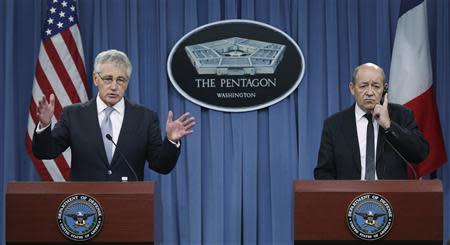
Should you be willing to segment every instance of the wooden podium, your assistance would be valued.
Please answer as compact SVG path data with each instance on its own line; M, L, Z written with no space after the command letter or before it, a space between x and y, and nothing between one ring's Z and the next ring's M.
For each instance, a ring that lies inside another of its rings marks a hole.
M443 238L443 202L442 185L439 180L410 180L402 181L398 180L362 181L340 180L300 181L296 180L294 184L294 222L294 239L297 244L329 244L332 240L334 244L442 244ZM364 193L376 193L381 195L389 201L393 210L394 219L391 230L382 239L371 242L360 240L349 230L346 219L348 208L355 197Z
M60 244L75 243L64 236L60 231L57 225L57 210L63 200L73 194L85 194L93 197L99 202L103 210L103 226L98 234L93 238L83 243L96 244L153 244L153 202L154 184L150 182L12 182L7 185L6 200L6 244Z

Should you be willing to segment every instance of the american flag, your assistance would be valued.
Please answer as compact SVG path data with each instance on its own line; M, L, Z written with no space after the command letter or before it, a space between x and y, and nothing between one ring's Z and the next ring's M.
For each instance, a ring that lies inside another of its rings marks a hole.
M77 8L77 2L74 0L48 0L48 8L46 17L43 24L41 45L35 71L26 138L26 149L42 180L53 181L63 181L68 180L70 173L70 165L71 155L70 148L53 160L40 160L34 157L31 147L31 142L36 125L38 121L36 114L36 109L39 101L44 94L48 99L52 92L55 96L55 113L52 119L52 127L60 117L64 107L74 103L83 102L88 100L87 91L87 79L86 75L81 37L78 23Z

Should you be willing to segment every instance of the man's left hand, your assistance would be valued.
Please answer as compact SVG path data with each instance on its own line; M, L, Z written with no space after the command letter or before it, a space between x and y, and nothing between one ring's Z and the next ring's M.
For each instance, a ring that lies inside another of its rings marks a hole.
M391 121L390 120L388 109L388 96L387 92L384 96L384 102L382 105L380 104L375 105L373 112L373 118L377 121L379 125L385 129L390 128Z
M188 112L184 114L174 121L173 118L173 112L169 110L166 125L166 134L168 139L174 142L178 142L179 140L185 136L192 134L193 132L192 128L195 126L195 118L191 116Z

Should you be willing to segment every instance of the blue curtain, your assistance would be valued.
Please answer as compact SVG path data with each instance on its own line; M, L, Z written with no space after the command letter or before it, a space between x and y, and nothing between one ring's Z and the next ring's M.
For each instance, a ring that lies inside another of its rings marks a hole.
M348 90L348 82L354 67L363 62L374 62L383 67L388 75L400 1L338 0L158 0L153 1L121 0L79 0L79 19L88 75L92 73L93 60L97 53L105 49L114 48L127 52L135 68L126 96L157 111L163 123L170 108L178 116L185 111L191 112L197 120L194 134L183 140L181 156L176 168L170 175L162 176L147 170L146 179L157 181L155 228L156 242L163 244L292 244L292 180L297 179L313 179L312 172L316 163L323 120L330 115L351 105L354 101ZM168 53L177 40L194 28L214 21L233 18L257 20L274 26L286 32L297 41L305 56L306 71L299 88L290 96L269 108L243 113L226 113L202 108L186 100L171 86L166 73L166 64ZM25 151L24 144L35 64L38 53L42 20L46 9L46 1L16 0L0 0L0 189L1 195L0 242L5 243L5 194L7 182L40 180ZM450 154L450 31L449 2L445 0L428 1L429 29L436 94L447 150ZM445 240L450 238L450 169L446 164L436 174L444 183L445 195L444 202ZM89 75L90 97L95 96L97 91Z

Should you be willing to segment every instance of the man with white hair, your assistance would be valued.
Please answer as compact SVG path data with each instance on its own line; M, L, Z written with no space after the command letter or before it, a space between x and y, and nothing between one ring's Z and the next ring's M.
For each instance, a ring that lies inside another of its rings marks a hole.
M34 155L40 159L51 159L56 157L71 146L72 155L70 180L77 181L120 181L124 176L131 180L143 180L145 162L149 161L149 167L155 171L166 175L175 167L180 151L180 140L185 136L191 134L196 120L187 113L173 121L173 113L169 110L166 125L166 135L162 141L157 113L124 98L124 94L128 86L132 70L132 66L126 54L116 50L107 50L97 55L94 66L93 81L98 88L98 95L87 102L71 105L64 108L59 122L51 130L51 120L54 113L55 97L52 93L48 100L45 96L38 102L37 114L39 121L34 134L32 143Z

